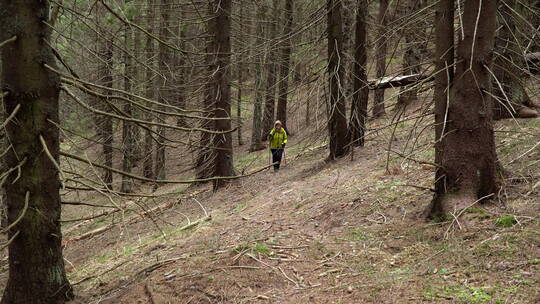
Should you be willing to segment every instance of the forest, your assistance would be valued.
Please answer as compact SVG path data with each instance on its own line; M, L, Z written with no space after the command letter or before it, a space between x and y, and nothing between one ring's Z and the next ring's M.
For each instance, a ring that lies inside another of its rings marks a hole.
M0 0L0 274L1 304L130 303L540 303L540 0Z

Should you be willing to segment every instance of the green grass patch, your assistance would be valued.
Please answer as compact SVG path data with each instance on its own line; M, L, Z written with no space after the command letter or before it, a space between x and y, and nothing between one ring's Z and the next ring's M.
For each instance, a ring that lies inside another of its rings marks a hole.
M108 261L111 257L108 255L103 255L98 257L94 260L98 263L104 263Z
M466 304L476 304L491 303L493 299L487 288L483 288L460 286L445 286L443 287L429 287L424 290L423 294L424 298L434 301L438 301L442 299L453 299L453 303Z
M512 215L505 215L507 216L502 216L498 218L495 222L495 224L497 227L501 227L505 228L510 227L516 224L517 223L517 219Z
M485 214L485 210L478 208L470 208L465 211L466 213L479 214Z
M239 213L243 211L247 208L248 204L247 202L242 202L244 203L241 203L235 206L235 208L233 210L234 213Z
M368 233L365 232L363 228L359 227L357 227L351 232L350 236L350 240L359 241L363 240L367 240L371 238L372 236Z
M268 256L271 255L271 251L270 248L263 244L257 244L252 247L252 248L254 251Z
M256 245L251 245L244 243L235 247L233 250L236 253L240 253L247 250L250 250L254 252L258 252L259 253L267 256L271 256L272 252L270 248L264 244L258 243L254 244Z
M251 165L255 163L260 163L265 160L267 160L268 156L267 154L257 153L249 153L243 157L237 159L235 166L236 169L241 169L249 165Z
M476 218L481 219L486 219L491 218L491 215L486 212L485 210L478 208L469 208L464 212L475 215Z

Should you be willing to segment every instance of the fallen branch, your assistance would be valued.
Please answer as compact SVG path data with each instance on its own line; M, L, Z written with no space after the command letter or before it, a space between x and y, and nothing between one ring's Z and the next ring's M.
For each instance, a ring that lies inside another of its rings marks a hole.
M63 245L65 246L69 243L86 239L102 233L111 229L117 225L117 223L114 223L92 230L81 235L65 240ZM159 211L163 211L175 205L177 201L170 201L170 202L157 206L140 214L134 216L125 221L125 224L131 224L141 219L147 215ZM115 213L112 212L108 214ZM117 210L112 210L115 211Z
M180 231L187 230L207 221L209 221L212 219L211 215L208 215L198 220L188 224L178 229L178 231Z
M143 218L147 215L152 214L158 212L162 212L165 210L170 208L176 204L176 201L173 201L157 206L142 213L132 217L123 223L126 224L132 224ZM98 228L75 237L70 239L66 240L63 245L65 246L69 243L82 240L98 235L107 231L115 227L118 223L112 223L112 224ZM180 228L179 227L179 231L186 230L196 226L204 222L211 220L211 215L202 218L194 222L188 224Z
M1 48L8 44L12 42L15 42L17 40L17 36L14 36L2 42L0 42L0 48Z
M394 76L389 76L381 78L370 80L368 82L369 89L372 90L391 88L400 87L408 85L415 84L422 81L426 82L433 81L434 77L430 76L418 74L414 74L410 75Z
M115 265L111 268L104 271L98 274L95 274L84 278L76 282L71 284L73 286L80 284L86 281L94 278L103 276L103 275L112 271L129 262L129 260L126 260Z

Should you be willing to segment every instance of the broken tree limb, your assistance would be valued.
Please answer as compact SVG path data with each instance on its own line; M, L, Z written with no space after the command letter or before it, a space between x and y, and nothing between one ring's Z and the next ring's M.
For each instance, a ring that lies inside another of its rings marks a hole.
M132 224L144 218L145 216L159 212L163 212L163 211L172 207L178 202L175 201L170 201L170 202L157 206L142 213L136 215L130 218L123 222L123 224ZM117 223L114 223L95 229L80 235L64 241L64 246L72 242L83 240L100 234L105 232L113 228L119 224ZM194 227L204 222L211 220L211 214L196 221L187 224L179 228L179 231L186 230Z
M382 89L400 87L415 84L422 81L427 82L433 81L433 75L413 74L410 75L389 76L376 79L368 80L368 85L370 90Z
M17 36L12 36L12 37L2 42L0 42L0 48L1 48L6 45L10 43L15 42L17 40Z
M130 218L125 221L124 220L124 224L130 224L134 223L143 218L147 215L152 214L157 212L161 212L175 205L177 201L171 201L166 203L145 211ZM113 223L105 226L103 226L85 233L66 240L64 242L64 246L69 243L86 239L100 234L113 228L119 224L117 223Z

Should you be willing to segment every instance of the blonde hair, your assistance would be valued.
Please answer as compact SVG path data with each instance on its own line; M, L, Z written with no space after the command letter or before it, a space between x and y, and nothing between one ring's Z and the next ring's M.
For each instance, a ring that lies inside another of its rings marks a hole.
M281 121L280 120L276 120L278 121L275 121L274 126L279 125L277 124L282 125Z

